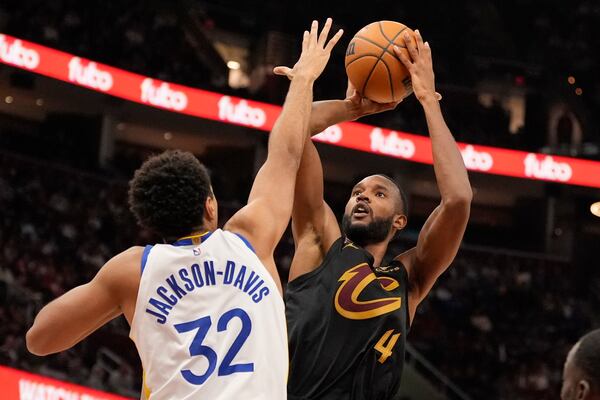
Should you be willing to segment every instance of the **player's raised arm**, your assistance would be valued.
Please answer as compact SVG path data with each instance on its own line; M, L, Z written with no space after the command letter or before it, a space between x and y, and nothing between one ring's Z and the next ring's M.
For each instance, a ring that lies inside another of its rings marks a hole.
M346 98L343 100L330 100L318 101L313 103L309 126L311 137L323 131L330 126L343 122L352 121L368 115L374 114L393 109L402 101L387 103L377 103L362 96L355 88L348 79L348 87L346 93ZM275 73L278 72L276 67Z
M397 47L393 49L410 72L414 93L424 109L432 144L434 167L437 183L441 196L441 203L432 213L421 230L416 247L398 257L407 268L411 285L411 296L410 309L412 317L418 304L430 290L437 279L451 263L457 252L468 221L472 196L472 192L465 166L457 145L443 118L439 102L439 96L435 91L435 85L430 46L427 42L423 43L420 33L416 31L416 46L407 36L405 40L410 58Z
M122 314L121 304L124 295L123 288L133 279L139 279L139 275L132 274L129 266L134 265L137 273L143 247L134 247L110 259L91 281L83 285L74 288L48 304L40 310L26 336L26 343L28 350L32 353L40 356L55 353L71 348L106 323Z
M314 20L310 32L304 32L301 56L293 68L283 68L282 72L291 80L289 91L282 111L269 137L267 160L258 173L249 196L248 205L233 216L224 228L246 236L255 249L259 257L266 264L273 265L272 253L288 225L291 214L296 176L309 130L309 121L311 110L313 82L319 77L328 61L332 50L342 34L341 29L328 42L327 38L332 21L328 19L319 35L318 30L318 23Z
M296 251L290 268L289 281L313 270L320 264L324 256L333 243L341 234L339 226L334 214L324 199L322 162L314 144L309 138L305 146L297 176L292 215L292 229ZM309 127L311 136L318 134L328 127L338 123L355 120L363 116L381 112L395 108L400 102L380 104L373 102L361 96L349 82L345 100L327 100L313 103Z

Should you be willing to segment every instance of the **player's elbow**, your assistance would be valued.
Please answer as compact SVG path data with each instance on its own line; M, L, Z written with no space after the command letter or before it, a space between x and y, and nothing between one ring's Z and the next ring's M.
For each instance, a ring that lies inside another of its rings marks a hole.
M451 210L454 212L463 212L469 214L473 196L472 190L469 188L456 194L449 198L444 199L443 203L446 208Z
M40 330L35 324L27 331L26 336L26 346L29 352L35 355L40 356L45 356L52 353L49 349L47 343L47 335L44 335Z

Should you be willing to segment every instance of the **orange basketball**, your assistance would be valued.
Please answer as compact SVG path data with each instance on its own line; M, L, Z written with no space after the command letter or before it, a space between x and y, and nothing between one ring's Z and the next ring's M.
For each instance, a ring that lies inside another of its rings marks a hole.
M404 33L409 32L412 41L416 43L414 32L406 26L400 23L392 21L378 21L370 24L361 29L351 40L346 51L345 64L347 75L359 93L373 101L383 103L399 101L412 93L410 74L393 51L393 46L396 45L408 55L404 38Z

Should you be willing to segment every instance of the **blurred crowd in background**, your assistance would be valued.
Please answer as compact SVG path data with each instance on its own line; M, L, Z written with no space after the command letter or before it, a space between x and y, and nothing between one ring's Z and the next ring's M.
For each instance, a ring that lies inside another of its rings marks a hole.
M137 227L126 205L127 181L78 172L62 165L49 166L34 159L0 153L0 207L4 210L0 230L0 292L5 300L0 310L0 363L128 395L134 395L141 382L140 366L133 343L128 340L128 325L122 317L112 322L73 349L47 358L39 358L28 353L24 345L24 336L38 308L71 288L88 281L109 258L132 245L155 243L158 239ZM461 251L450 269L440 280L428 298L419 309L408 340L439 369L474 398L523 399L555 399L559 389L561 365L570 345L595 322L593 310L600 308L600 281L596 292L581 292L564 276L570 265L564 262L474 249ZM284 280L287 275L293 249L292 236L287 234L277 250L277 265ZM241 194L237 204L230 202L219 211L224 219L244 203ZM395 252L414 244L402 237L390 251Z

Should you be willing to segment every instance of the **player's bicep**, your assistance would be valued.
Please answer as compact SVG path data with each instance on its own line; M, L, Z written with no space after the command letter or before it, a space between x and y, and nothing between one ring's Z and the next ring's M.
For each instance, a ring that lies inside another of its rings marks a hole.
M470 209L468 204L450 202L439 206L433 211L420 232L416 247L411 254L408 270L411 283L419 299L424 298L434 285L436 280L448 267L456 256L465 231L469 215Z
M314 144L310 139L305 145L298 172L296 182L292 215L292 229L295 242L303 240L304 236L313 236L319 243L323 236L326 225L325 214L328 208L324 201L324 193L323 170L321 160Z

